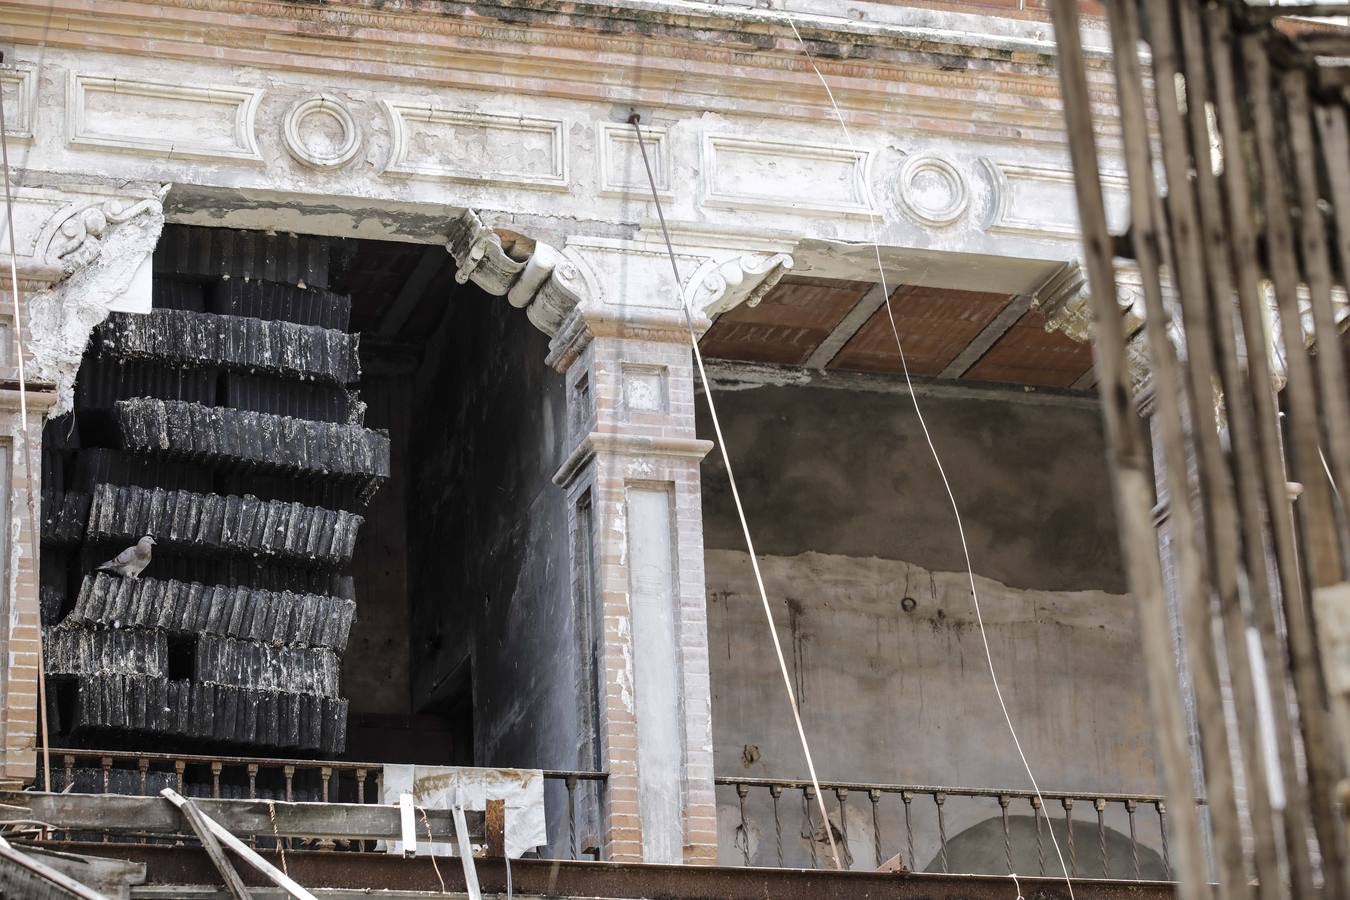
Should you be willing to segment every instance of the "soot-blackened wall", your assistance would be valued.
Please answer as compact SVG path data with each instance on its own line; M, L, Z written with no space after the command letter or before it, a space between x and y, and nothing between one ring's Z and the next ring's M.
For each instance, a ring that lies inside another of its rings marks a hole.
M544 363L548 341L521 313L499 300L474 295L458 299L438 332L429 340L418 384L409 453L408 508L409 589L412 601L412 695L414 712L452 708L471 698L475 765L574 768L578 762L580 700L576 695L577 640L571 610L568 529L564 496L551 479L562 459L565 418L563 379Z

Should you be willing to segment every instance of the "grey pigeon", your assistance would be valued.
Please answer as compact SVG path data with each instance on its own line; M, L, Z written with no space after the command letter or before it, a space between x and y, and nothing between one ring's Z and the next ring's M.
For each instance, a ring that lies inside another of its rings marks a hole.
M121 551L118 555L97 567L97 571L104 571L134 579L150 564L152 556L152 547L156 544L153 535L146 534L136 544Z

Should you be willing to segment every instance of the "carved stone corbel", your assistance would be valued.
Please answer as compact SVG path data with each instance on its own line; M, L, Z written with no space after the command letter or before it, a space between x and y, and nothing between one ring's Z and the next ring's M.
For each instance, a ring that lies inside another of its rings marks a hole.
M150 295L150 260L164 225L163 202L170 186L165 185L149 197L105 199L79 202L62 208L39 232L36 254L41 264L60 272L59 279L44 289L28 294L29 321L26 338L33 361L31 378L55 385L57 398L51 414L60 414L71 407L74 380L85 348L95 326L116 309L147 309Z
M58 267L64 275L69 275L92 262L103 252L105 238L118 226L141 219L151 223L158 221L162 226L163 212L163 200L170 186L164 185L155 197L138 199L113 198L64 208L43 228L38 244L41 249L41 263Z
M472 210L467 210L450 226L447 250L456 262L456 281L461 284L471 281L492 295L505 296L512 306L525 309L530 322L549 336L555 335L567 315L587 292L585 282L575 265L554 248L518 235L510 235L485 225Z
M793 258L785 253L767 254L743 254L724 261L707 260L684 285L683 298L691 314L710 319L741 304L754 307L793 265Z

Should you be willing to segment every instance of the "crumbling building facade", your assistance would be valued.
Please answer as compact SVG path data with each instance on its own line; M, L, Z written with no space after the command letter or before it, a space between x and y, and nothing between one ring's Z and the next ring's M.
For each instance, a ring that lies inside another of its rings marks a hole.
M1132 606L1124 593L1085 324L1072 183L1057 99L1051 30L1040 2L732 2L412 3L179 0L158 3L1 0L0 24L20 311L0 317L4 496L3 776L30 782L36 775L39 644L43 631L53 745L597 772L604 780L550 785L553 848L626 862L804 864L828 851L792 781L806 775L690 347L684 309L692 314L818 769L829 783L1026 786L991 693L957 528L910 398L916 395L961 507L992 653L1044 785L1069 792L1156 793ZM979 831L1000 812L950 807L944 829L974 834L966 863L949 860L947 840L892 847L912 808L844 789L831 824L860 868L902 849L910 866L984 866ZM156 559L135 586L93 567L144 532L157 537ZM637 112L680 275L674 279L630 113ZM910 388L893 344L879 262L907 357ZM1157 821L1139 822L1146 866L1162 851ZM1039 806L1014 809L1015 829L1039 828ZM846 131L812 66L831 84Z

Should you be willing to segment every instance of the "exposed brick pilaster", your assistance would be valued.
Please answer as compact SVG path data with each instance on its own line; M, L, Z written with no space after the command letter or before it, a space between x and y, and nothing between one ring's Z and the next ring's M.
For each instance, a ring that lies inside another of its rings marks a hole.
M614 860L715 864L717 843L714 795L699 463L711 446L695 437L693 375L687 332L673 322L663 326L648 322L635 329L575 327L566 366L573 453L557 475L573 500L590 502L596 542L594 583L603 639L599 665L600 763L610 772L604 821L604 857ZM676 800L664 790L672 785L678 794L678 824L659 814ZM659 637L668 626L674 646L663 648ZM673 666L674 684L658 683ZM678 759L677 773L667 763Z

